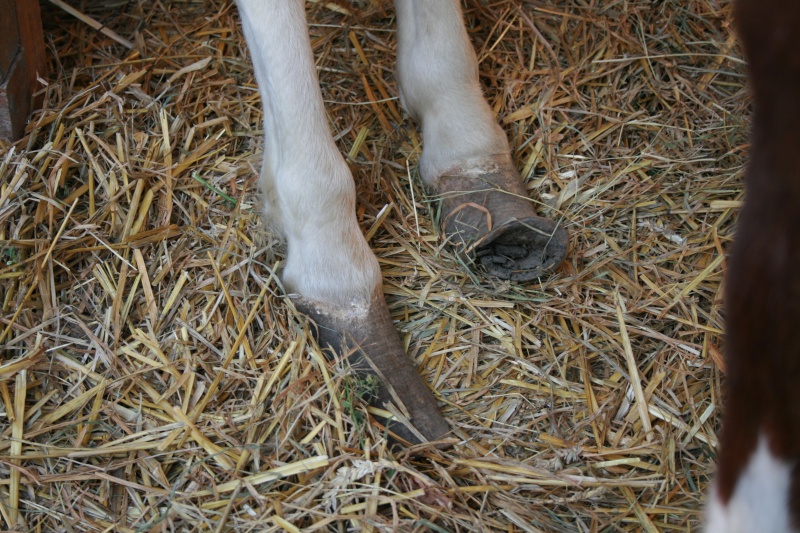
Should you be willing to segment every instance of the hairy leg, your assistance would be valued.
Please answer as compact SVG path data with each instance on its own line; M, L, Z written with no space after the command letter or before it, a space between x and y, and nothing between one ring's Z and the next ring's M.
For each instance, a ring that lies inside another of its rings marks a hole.
M413 365L404 352L390 318L381 290L381 276L378 263L360 231L355 214L355 189L351 173L333 141L327 121L307 29L304 0L239 0L238 4L264 107L266 141L261 186L266 196L267 215L282 231L287 241L288 255L282 278L288 290L298 295L295 302L318 323L320 344L334 347L356 370L379 377L383 384L377 395L379 403L394 402L415 428L393 423L392 429L408 441L440 438L448 429L430 392L418 376Z
M288 245L288 256L283 278L288 289L308 299L335 306L362 306L368 304L375 289L381 286L380 271L376 260L362 236L355 217L355 190L351 173L333 141L325 113L306 27L304 2L297 0L255 2L239 1L244 30L250 49L264 108L266 142L261 180L263 189L269 194L267 214L284 234Z

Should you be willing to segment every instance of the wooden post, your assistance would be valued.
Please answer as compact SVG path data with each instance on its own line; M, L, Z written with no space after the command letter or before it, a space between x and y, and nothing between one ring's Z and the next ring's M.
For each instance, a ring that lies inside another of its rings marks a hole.
M32 96L37 87L36 78L46 76L45 53L40 11L38 0L0 0L0 139L15 140L22 136L27 118L31 111Z

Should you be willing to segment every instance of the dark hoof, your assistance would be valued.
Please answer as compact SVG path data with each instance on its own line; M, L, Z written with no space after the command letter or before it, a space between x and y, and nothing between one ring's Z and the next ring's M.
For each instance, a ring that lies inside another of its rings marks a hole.
M412 361L404 351L398 334L393 324L382 293L378 292L373 297L368 309L330 309L302 299L295 300L297 308L312 319L317 324L317 337L320 347L333 352L334 356L343 358L359 378L368 381L372 405L399 415L389 420L380 420L396 438L411 444L419 444L445 438L451 429L441 414L436 400L428 387L421 379Z
M494 229L472 245L476 262L489 274L495 277L520 282L527 282L546 275L558 267L565 258L568 244L568 236L565 230L549 219L538 217L531 217L520 220L514 220Z
M490 276L522 282L536 279L556 269L565 258L568 245L568 236L565 230L553 221L536 216L534 209L515 167L508 156L492 156L451 170L440 177L435 192L441 199L441 225L447 240L457 255L471 264L481 266Z

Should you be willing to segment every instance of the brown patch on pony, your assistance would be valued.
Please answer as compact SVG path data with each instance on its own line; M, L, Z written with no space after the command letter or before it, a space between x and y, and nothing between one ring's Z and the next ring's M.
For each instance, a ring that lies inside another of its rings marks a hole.
M727 503L733 494L738 480L757 444L759 432L766 435L771 452L779 458L795 462L791 480L790 506L794 526L800 525L800 473L796 465L800 455L800 159L800 2L793 0L739 0L736 10L736 21L749 61L754 100L751 155L746 177L747 198L739 219L736 240L730 257L725 300L727 311L726 372L727 404L719 458L718 489L722 502Z

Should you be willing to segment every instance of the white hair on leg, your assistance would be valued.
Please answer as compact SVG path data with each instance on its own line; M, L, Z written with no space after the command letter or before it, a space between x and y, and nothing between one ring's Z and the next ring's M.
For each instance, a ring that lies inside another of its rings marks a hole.
M757 446L746 467L740 475L731 498L726 504L721 502L716 488L712 489L706 511L706 520L705 533L794 533L799 531L791 527L789 508L789 494L792 465L776 457L770 452L766 437L761 435Z
M261 186L266 195L267 216L281 229L287 241L288 255L282 278L287 288L309 300L336 307L349 306L363 307L368 305L376 288L381 286L380 269L358 226L355 214L355 189L351 173L333 141L326 117L306 25L305 4L303 0L264 1L260 0L237 0L264 107L265 127L265 147Z
M479 81L477 59L465 29L459 0L395 0L398 23L398 45L397 74L403 106L422 126L425 145L420 163L420 173L425 183L432 186L443 172L466 161L490 156L510 153L509 144L483 94Z

